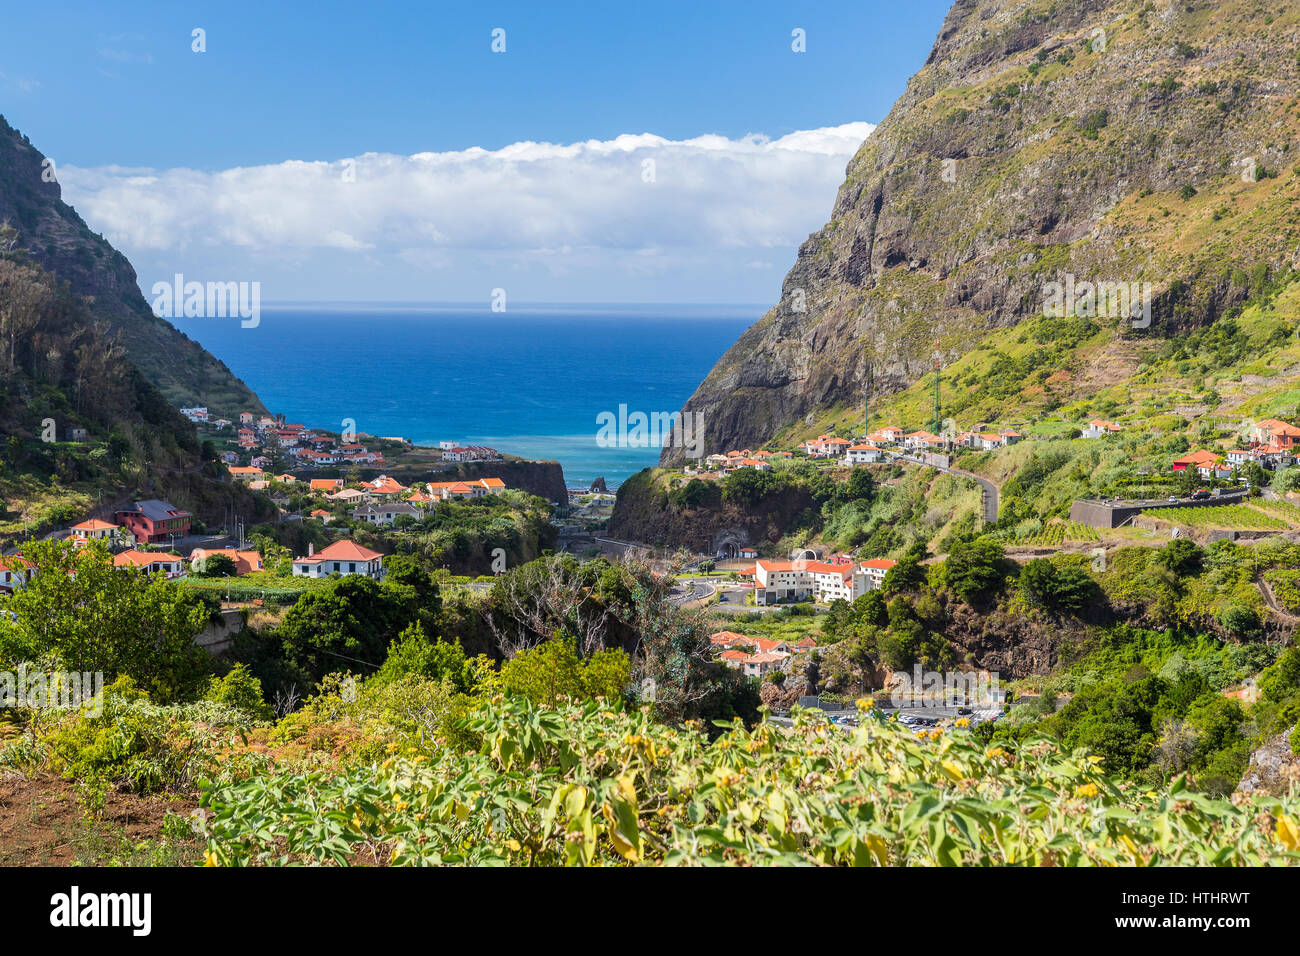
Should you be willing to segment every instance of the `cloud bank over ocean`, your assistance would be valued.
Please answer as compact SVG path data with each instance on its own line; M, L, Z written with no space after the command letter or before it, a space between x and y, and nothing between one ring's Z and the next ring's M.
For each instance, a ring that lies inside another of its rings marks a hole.
M501 148L404 155L372 153L334 161L296 161L215 171L59 166L65 199L135 263L146 293L153 282L183 271L189 280L260 281L266 300L317 299L486 300L494 287L521 301L765 301L774 299L798 244L826 221L846 164L875 126L857 122L770 138L755 134L733 139L713 134L675 141L646 133L566 144L519 142Z

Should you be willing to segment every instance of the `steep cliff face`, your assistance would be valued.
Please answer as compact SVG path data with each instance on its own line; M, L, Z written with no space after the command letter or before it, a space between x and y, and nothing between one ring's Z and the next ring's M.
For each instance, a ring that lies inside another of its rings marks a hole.
M19 233L18 244L32 260L70 284L73 294L92 298L91 310L97 320L106 321L118 334L130 360L174 405L206 405L214 414L232 418L240 411L267 412L257 396L221 362L162 318L155 317L138 288L135 271L125 257L100 236L92 233L78 214L62 200L56 172L29 140L0 117L0 222L9 222Z
M900 391L926 372L936 355L944 362L968 351L985 332L1043 314L1048 282L1150 283L1150 325L1112 298L1096 310L1114 325L1118 347L1210 322L1247 293L1239 275L1261 268L1273 275L1300 266L1300 98L1300 8L1241 0L1077 0L958 0L947 15L933 50L894 107L851 160L828 223L801 246L778 303L725 354L684 408L703 413L708 452L759 444L783 429L798 428L820 407L860 402L868 365L877 396ZM682 450L669 445L662 462L677 464Z
M809 491L802 487L790 487L767 495L752 505L719 502L696 508L673 505L662 487L656 486L653 473L647 470L631 477L620 486L609 528L610 537L662 547L682 548L709 555L729 544L758 548L763 555L770 554L773 546L798 522L807 520L815 503Z
M567 490L561 464L553 461L504 460L492 462L472 462L460 463L448 468L431 471L427 467L409 468L391 468L384 472L403 482L469 480L493 477L502 479L509 488L518 489L551 502L567 502Z

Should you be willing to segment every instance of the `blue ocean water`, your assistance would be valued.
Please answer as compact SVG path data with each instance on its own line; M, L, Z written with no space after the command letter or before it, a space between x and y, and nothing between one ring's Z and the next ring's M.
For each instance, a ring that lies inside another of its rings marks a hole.
M174 318L174 325L222 360L275 412L303 425L340 430L344 419L354 418L358 432L406 438L427 446L442 440L488 445L523 457L560 460L569 486L585 485L602 475L611 488L633 473L658 461L659 448L601 448L597 443L597 415L627 406L630 412L676 412L724 352L766 308L760 305L720 306L585 305L510 306L506 313L492 313L485 305L321 304L262 306L259 325L247 329L232 318Z

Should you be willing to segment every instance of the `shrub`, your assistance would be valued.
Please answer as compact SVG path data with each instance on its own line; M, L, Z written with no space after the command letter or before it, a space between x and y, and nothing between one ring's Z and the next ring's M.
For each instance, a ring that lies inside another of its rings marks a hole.
M968 730L935 731L922 740L892 721L868 719L857 729L834 729L819 712L796 711L792 730L761 724L750 732L737 722L712 742L698 729L665 727L641 710L618 712L593 704L542 710L519 698L485 705L466 721L482 741L473 753L443 749L426 761L399 759L333 774L266 774L206 791L202 802L211 809L208 858L217 864L348 863L382 845L391 864L625 865L632 864L1001 865L1252 865L1300 861L1300 797L1245 796L1233 803L1189 791L1181 780L1159 793L1127 787L1107 777L1084 751L1069 753L1044 738L989 748ZM1280 822L1275 827L1257 825L1261 812Z

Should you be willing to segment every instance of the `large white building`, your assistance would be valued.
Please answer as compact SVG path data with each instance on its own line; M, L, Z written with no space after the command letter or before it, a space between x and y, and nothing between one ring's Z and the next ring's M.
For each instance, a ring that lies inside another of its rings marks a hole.
M761 606L790 601L796 602L814 599L820 603L829 603L839 599L851 602L869 591L881 587L884 575L896 562L886 559L875 559L865 562L844 564L804 560L786 561L758 560L755 565L756 603Z

